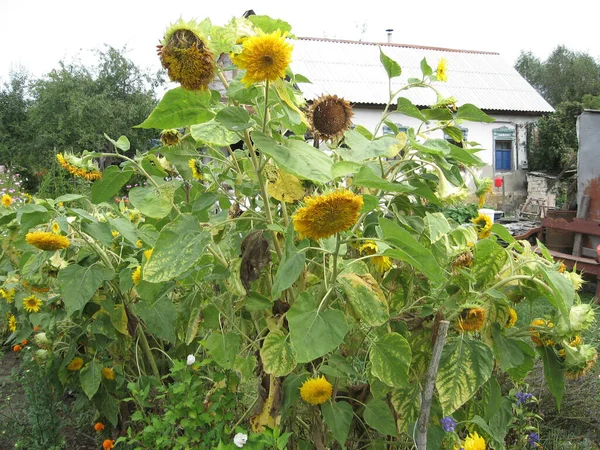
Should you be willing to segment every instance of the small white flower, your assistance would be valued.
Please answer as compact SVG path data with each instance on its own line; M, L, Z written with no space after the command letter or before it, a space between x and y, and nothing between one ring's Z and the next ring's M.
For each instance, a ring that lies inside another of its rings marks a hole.
M236 446L240 448L242 448L246 443L248 439L248 435L243 433L237 433L234 437L233 441Z
M194 355L192 354L191 354L187 356L187 365L190 366L195 363L196 360Z

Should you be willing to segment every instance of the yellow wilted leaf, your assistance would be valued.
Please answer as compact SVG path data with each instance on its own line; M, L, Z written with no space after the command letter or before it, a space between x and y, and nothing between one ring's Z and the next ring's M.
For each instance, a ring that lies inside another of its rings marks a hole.
M278 178L273 182L269 180L268 187L268 194L277 200L289 203L302 199L305 195L305 191L300 180L294 176L279 170Z
M405 132L401 132L396 135L396 143L389 147L386 155L388 158L392 158L396 156L400 151L404 149L407 143L407 135Z
M279 378L274 376L270 376L269 389L268 397L264 398L258 414L251 416L249 420L253 432L258 433L264 431L266 426L267 427L272 429L280 423L281 419L280 408L283 397L283 393L281 389L281 383Z

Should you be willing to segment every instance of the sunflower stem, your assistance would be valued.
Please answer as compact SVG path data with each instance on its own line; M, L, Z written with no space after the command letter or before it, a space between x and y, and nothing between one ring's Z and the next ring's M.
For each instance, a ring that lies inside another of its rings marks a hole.
M332 289L334 285L337 277L338 271L338 256L341 244L341 242L340 233L336 233L336 244L334 252L332 256L333 260L332 276L331 277L329 285Z
M266 129L268 113L268 104L269 84L269 80L266 80L265 87L265 100L263 120L262 128L262 132L266 134Z
M153 374L162 385L162 379L161 381L160 373L156 364L156 361L153 355L149 345L148 341L142 328L138 322L137 333L143 350L151 366Z

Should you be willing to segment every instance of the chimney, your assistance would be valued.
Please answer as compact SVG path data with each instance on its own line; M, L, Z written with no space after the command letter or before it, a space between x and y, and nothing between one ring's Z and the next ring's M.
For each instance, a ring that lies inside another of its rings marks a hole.
M387 37L387 41L388 43L392 43L392 32L395 30L391 29L386 29Z

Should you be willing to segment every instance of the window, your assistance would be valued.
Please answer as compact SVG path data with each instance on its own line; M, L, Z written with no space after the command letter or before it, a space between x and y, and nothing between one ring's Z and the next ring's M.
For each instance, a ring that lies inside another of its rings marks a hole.
M515 137L515 130L507 127L502 127L494 130L493 129L494 167L496 171L508 171L512 170L512 153Z
M444 132L444 139L451 144L462 148L463 146L463 141L467 141L468 137L468 129L464 128L460 128L460 130L462 134L462 141L458 141L453 138L453 137L449 135ZM459 138L458 133L455 133L454 137Z
M383 128L383 134L386 135L394 135L396 134L392 128L384 123ZM406 133L408 128L398 123L395 123L396 127L398 128L398 132L402 132Z

